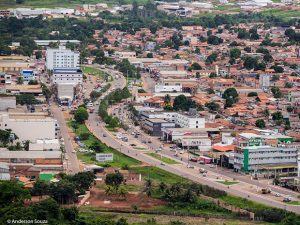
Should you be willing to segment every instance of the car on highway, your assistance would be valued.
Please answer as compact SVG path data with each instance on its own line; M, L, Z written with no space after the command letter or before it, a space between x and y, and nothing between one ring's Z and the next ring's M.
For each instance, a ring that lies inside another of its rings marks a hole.
M291 202L292 200L293 199L289 196L285 196L287 197L284 197L283 202Z
M194 166L190 164L187 164L187 168L194 169Z
M207 169L206 171L204 168L200 168L199 171L199 173L203 173L201 174L206 173L207 173Z
M103 134L103 137L107 137L107 135L105 134Z

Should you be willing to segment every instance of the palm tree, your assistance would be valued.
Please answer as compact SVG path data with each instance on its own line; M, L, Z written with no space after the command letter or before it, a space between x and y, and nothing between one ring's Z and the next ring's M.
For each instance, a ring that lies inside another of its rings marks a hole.
M159 190L162 192L164 192L167 187L167 185L163 182L162 181L159 185Z
M114 190L112 186L108 185L106 185L105 188L105 194L107 195L111 195L112 194Z
M149 198L152 194L152 191L153 187L152 180L151 179L147 179L145 184L145 188L144 191L147 195Z
M120 197L125 200L126 198L127 193L128 195L128 191L124 185L123 185L119 187L118 191L119 197Z

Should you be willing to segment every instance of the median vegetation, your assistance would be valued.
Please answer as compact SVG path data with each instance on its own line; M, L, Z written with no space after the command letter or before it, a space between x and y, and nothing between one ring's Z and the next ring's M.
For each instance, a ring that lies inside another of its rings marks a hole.
M118 118L110 115L108 113L108 107L116 103L118 103L125 99L129 98L131 95L127 87L126 87L122 89L117 89L106 96L101 102L99 106L99 109L98 114L102 119L108 126L110 128L114 128L119 127L120 123Z

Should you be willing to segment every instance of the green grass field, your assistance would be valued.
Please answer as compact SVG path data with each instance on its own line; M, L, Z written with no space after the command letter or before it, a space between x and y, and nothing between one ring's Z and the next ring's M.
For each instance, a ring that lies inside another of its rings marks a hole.
M163 182L167 184L184 183L190 183L190 181L189 180L174 174L166 171L159 168L150 166L145 166L147 167L134 167L130 168L130 170L141 174L143 179L150 179L158 183Z
M229 186L230 185L237 184L240 182L234 181L216 181L219 183Z
M83 74L84 73L86 73L91 75L98 76L104 79L107 75L106 73L96 68L84 66L85 67L82 67Z
M68 125L73 128L74 132L78 136L83 133L88 133L90 134L87 140L82 141L88 148L96 143L99 143L101 147L101 152L106 153L113 153L114 155L114 162L100 163L95 160L95 153L82 153L78 152L77 154L79 159L80 159L84 162L90 164L96 164L102 166L108 166L119 167L121 168L125 166L139 165L141 163L137 160L132 158L125 155L114 149L107 146L98 140L94 135L90 133L86 126L83 124L77 124L77 127L78 128L74 129L74 121L69 121Z
M79 5L88 4L106 3L109 5L118 4L118 0L26 0L21 4L16 4L16 0L0 0L0 8L12 8L23 7L44 8L67 7L71 7L73 8ZM138 4L143 4L147 2L147 0L137 0ZM124 2L125 4L132 3L133 0L125 0Z
M165 157L155 153L148 153L146 154L161 161L167 164L177 164L179 163L174 160L167 157Z

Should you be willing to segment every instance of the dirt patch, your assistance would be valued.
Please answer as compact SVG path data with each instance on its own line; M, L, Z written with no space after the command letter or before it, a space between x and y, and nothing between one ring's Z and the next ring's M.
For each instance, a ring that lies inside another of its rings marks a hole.
M147 209L166 204L167 203L161 200L149 197L142 193L129 193L127 194L125 199L121 199L118 195L106 195L104 190L100 190L94 187L91 191L91 197L87 200L90 202L90 206L103 208L110 209L132 209L133 205L137 206L140 209Z

